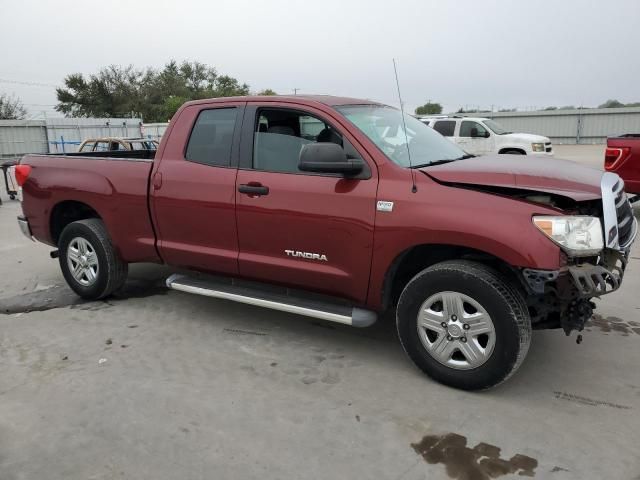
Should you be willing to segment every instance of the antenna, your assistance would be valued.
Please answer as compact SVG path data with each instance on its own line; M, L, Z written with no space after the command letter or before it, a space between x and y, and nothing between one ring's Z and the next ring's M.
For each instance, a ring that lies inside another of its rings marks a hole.
M412 187L412 192L415 193L417 192L417 188L415 180L415 172L412 166L411 154L410 151L404 113L403 102L401 96L396 64L395 58L393 61L395 77L397 88L400 105L403 128L409 163L410 171L411 169Z

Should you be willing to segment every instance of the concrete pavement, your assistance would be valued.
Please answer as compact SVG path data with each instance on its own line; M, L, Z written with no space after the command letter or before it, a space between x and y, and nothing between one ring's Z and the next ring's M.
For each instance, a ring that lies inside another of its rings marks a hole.
M520 478L524 475L555 479L640 479L640 297L640 241L635 247L622 290L598 301L598 316L591 324L580 346L559 331L536 331L527 360L516 375L500 387L483 393L467 393L441 386L420 373L405 356L397 340L392 318L362 331L302 317L165 290L161 283L172 270L152 265L133 266L126 290L116 298L100 302L80 302L66 287L56 261L48 257L49 248L23 238L14 222L20 206L4 197L0 212L0 476L1 480L33 479L275 479L288 478L331 479Z

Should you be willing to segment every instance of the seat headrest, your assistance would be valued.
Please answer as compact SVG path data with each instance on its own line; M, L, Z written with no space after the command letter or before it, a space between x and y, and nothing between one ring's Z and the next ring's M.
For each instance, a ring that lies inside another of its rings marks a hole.
M267 133L273 133L277 134L295 136L295 132L294 132L293 128L292 128L288 126L272 126L267 129Z
M337 144L341 146L343 145L342 139L339 134L338 134L333 130L329 128L325 128L316 136L316 141L320 143L333 143Z

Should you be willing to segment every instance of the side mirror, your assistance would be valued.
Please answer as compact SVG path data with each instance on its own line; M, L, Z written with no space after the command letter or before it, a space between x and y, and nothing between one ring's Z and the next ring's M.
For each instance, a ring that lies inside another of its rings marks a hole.
M303 146L300 153L298 169L305 172L326 173L337 173L346 176L354 176L362 172L364 166L361 160L356 159L352 160L348 159L346 154L342 147L334 143L310 143Z

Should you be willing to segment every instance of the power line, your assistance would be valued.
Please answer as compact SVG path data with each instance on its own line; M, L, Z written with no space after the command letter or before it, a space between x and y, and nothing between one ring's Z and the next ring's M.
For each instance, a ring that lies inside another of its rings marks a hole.
M57 85L52 84L37 82L26 81L12 80L8 79L0 78L0 83L18 84L21 85L34 86L49 87L56 88L59 86Z

